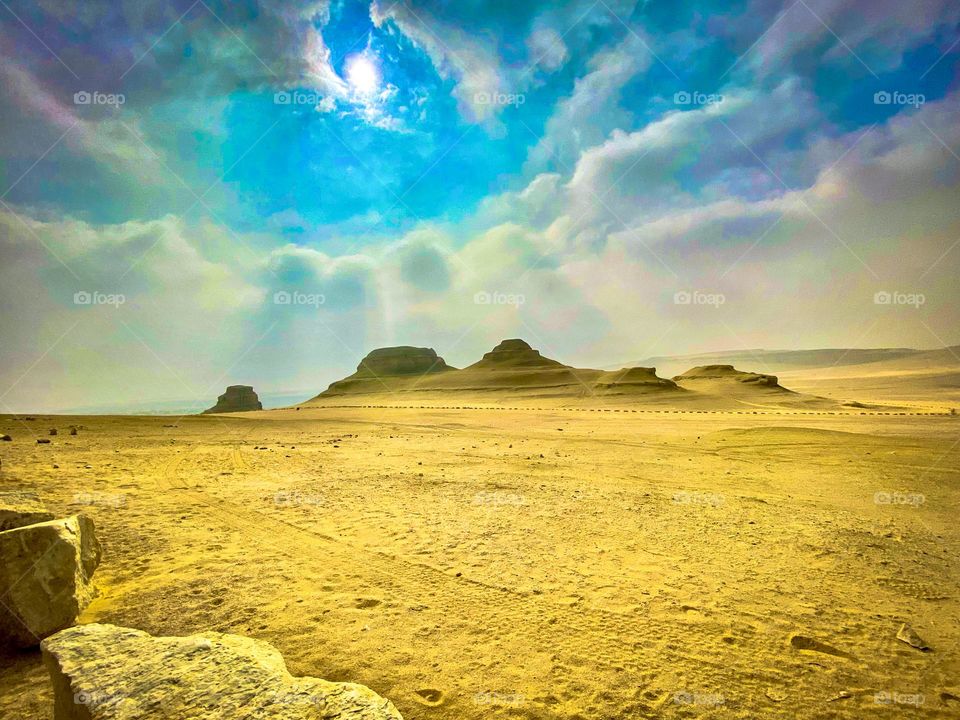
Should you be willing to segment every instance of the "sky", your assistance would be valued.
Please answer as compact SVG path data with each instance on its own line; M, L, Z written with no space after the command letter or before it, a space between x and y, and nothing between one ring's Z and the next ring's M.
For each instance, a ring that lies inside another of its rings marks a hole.
M522 337L547 355L582 367L606 367L650 356L750 348L935 347L960 344L960 4L953 0L733 0L407 1L3 0L0 22L0 413L188 401L210 406L227 384L250 384L262 392L315 394L350 371L375 346L432 346L453 366L469 365L505 337Z

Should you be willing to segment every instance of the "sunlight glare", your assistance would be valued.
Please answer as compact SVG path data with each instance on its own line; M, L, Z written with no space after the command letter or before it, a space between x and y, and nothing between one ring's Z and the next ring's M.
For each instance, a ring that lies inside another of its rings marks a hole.
M368 55L355 55L347 61L347 80L353 90L362 95L372 95L378 90L380 82L379 71L375 62Z

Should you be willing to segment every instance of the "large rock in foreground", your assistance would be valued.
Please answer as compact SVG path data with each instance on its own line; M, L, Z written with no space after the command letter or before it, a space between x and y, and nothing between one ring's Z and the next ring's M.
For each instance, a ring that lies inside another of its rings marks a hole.
M252 386L235 385L228 386L225 393L219 396L216 405L204 411L203 414L240 412L262 410L262 404Z
M183 720L321 720L403 720L393 704L362 685L330 682L310 677L291 677L279 652L268 643L240 636L212 632L188 637L154 637L142 631L109 625L95 624L69 628L42 642L44 660L55 688L55 720L145 720L156 718Z
M0 493L0 532L21 527L32 524L44 522L55 519L54 515L46 509L36 493L25 491L11 491Z
M74 515L67 518L29 525L0 533L0 645L9 648L23 648L35 646L45 637L73 624L80 613L93 598L92 576L100 561L101 550L95 534L93 522L84 515Z

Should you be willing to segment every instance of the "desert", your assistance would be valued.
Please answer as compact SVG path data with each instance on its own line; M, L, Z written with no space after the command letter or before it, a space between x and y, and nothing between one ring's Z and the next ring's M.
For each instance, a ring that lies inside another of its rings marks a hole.
M960 1L864 0L0 0L0 720L960 720Z
M94 520L103 548L95 598L78 617L78 625L131 627L161 637L225 632L268 642L283 656L290 674L364 685L394 704L404 718L796 717L895 717L922 710L925 717L954 717L960 708L957 534L958 472L957 417L920 382L910 403L866 409L812 394L799 401L772 376L710 364L637 392L633 372L612 373L627 383L628 393L584 394L580 380L611 379L609 371L578 370L544 357L521 341L509 341L510 356L468 371L428 371L440 356L412 349L370 353L389 362L361 370L370 393L340 381L313 399L291 408L179 417L4 417L4 485L40 495L56 515L83 512ZM52 690L37 652L5 657L0 692L4 716L51 719ZM37 446L34 434L81 423L84 429ZM813 391L822 372L811 371L806 387Z

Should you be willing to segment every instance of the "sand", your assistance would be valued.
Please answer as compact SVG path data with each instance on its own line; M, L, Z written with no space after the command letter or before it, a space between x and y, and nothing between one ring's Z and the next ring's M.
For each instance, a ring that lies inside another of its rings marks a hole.
M15 437L3 446L3 486L39 491L56 512L76 511L82 502L99 527L105 556L96 578L102 594L81 617L172 636L214 630L264 638L282 651L292 673L362 683L394 701L407 720L481 718L769 718L956 717L960 714L960 619L957 509L960 498L960 419L939 415L804 414L778 409L753 412L682 412L606 405L590 408L440 410L324 407L188 418L0 418L0 430ZM37 652L0 660L0 718L51 719L51 692ZM924 653L895 638L904 621L933 649ZM36 445L34 436L82 424L77 436L62 432L48 445Z

